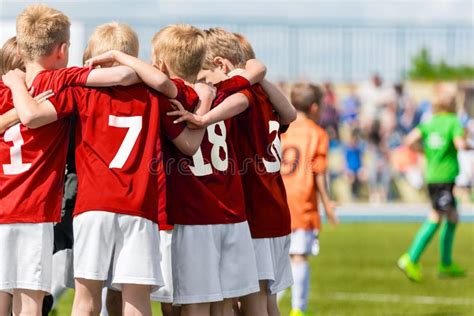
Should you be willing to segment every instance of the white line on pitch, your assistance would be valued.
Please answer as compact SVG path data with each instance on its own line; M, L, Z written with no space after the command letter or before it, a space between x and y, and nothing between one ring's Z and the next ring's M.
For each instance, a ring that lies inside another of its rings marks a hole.
M380 302L390 302L397 303L401 302L421 304L434 305L474 305L474 300L467 298L450 298L444 297L422 296L415 296L387 294L365 293L355 293L341 292L337 292L329 296L333 299L344 301L344 300L357 301Z

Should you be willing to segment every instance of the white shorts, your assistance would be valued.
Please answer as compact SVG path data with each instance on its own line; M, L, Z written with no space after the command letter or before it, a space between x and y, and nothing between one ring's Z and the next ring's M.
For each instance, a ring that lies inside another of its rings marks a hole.
M172 244L173 280L174 291L173 304L187 304L215 302L230 298L235 298L258 292L259 288L255 258L248 222L233 224L205 225L176 225L173 232Z
M165 303L172 303L173 301L172 264L171 254L172 236L172 230L167 231L160 231L160 248L161 260L160 264L163 277L164 281L164 286L152 293L151 298L154 301Z
M290 241L290 235L274 238L261 238L253 239L253 241L256 257L259 280L268 280L268 288L271 295L276 294L288 288L293 284L293 280L289 253Z
M73 221L74 237L74 277L92 280L108 280L109 267L112 271L112 287L121 290L121 284L130 284L151 285L153 291L164 285L160 269L159 236L158 225L145 218L102 211L89 211L75 217Z
M314 230L307 230L299 229L292 232L291 235L290 255L313 255L315 256L319 254L320 247L319 246L319 232Z
M17 224L0 224L0 291L5 291L9 292L14 289L23 289L43 291L49 293L51 292L52 276L53 236L53 223L37 223L27 224L19 223Z

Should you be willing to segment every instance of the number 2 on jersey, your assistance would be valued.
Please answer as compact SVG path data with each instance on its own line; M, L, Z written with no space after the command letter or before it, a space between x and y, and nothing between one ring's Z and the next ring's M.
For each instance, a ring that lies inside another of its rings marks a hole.
M118 151L111 163L110 162L109 168L122 168L127 160L137 140L142 128L142 116L122 117L109 115L109 126L128 129L127 133Z
M195 176L204 176L212 174L212 166L217 170L223 172L228 169L228 149L226 141L226 128L225 123L222 121L208 126L207 131L209 142L213 145L211 151L211 163L205 163L201 148L199 147L198 151L192 156L193 162L193 166L189 165L190 169ZM220 156L220 152L222 148L225 154L225 158L223 160ZM220 135L216 133L216 129L218 126L222 134Z
M22 158L21 148L24 143L20 128L20 124L17 124L6 130L4 134L4 142L13 142L13 146L10 148L11 164L3 164L4 175L16 175L25 172L31 168L31 163L23 163Z

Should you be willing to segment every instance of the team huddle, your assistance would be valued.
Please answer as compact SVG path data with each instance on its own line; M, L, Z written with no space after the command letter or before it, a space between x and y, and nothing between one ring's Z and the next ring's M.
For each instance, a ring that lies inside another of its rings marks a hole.
M70 134L74 130L75 169L78 181L73 223L75 296L72 315L100 315L103 284L117 297L119 313L126 315L151 315L150 298L161 302L164 315L279 315L276 295L293 285L290 240L293 256L314 253L315 230L320 228L314 186L324 187L323 180L302 187L301 181L312 182L314 173L325 173L328 135L304 116L318 101L317 87L301 83L292 94L293 106L276 86L265 79L266 67L256 59L251 46L242 36L217 28L202 30L185 24L168 25L152 37L152 65L138 59L138 36L129 26L117 23L102 24L93 31L84 54L85 67L67 67L71 23L63 13L43 5L31 5L17 17L17 35L8 44L18 47L9 55L2 49L2 73L8 71L0 85L0 244L0 313L20 315L40 315L45 293L51 293L54 223L61 222L61 203ZM290 150L301 147L294 168L285 171L293 194L300 196L300 202L289 206L281 169L282 151L280 137L297 138L313 133L320 143L296 143ZM309 283L307 267L301 259L302 283ZM300 218L292 224L289 207L300 210ZM330 209L327 196L322 195L325 208ZM329 220L338 221L329 210ZM308 295L302 288L296 295Z

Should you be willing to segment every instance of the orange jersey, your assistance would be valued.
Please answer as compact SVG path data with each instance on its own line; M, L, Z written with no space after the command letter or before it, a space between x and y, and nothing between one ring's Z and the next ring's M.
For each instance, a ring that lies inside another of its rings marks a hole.
M325 130L304 115L298 114L298 118L290 126L287 132L282 135L282 167L281 171L286 188L291 215L292 230L299 229L311 230L316 229L320 229L320 215L318 209L318 204L317 189L315 179L315 174L322 173L326 171L328 163L327 158L329 143L329 138Z

